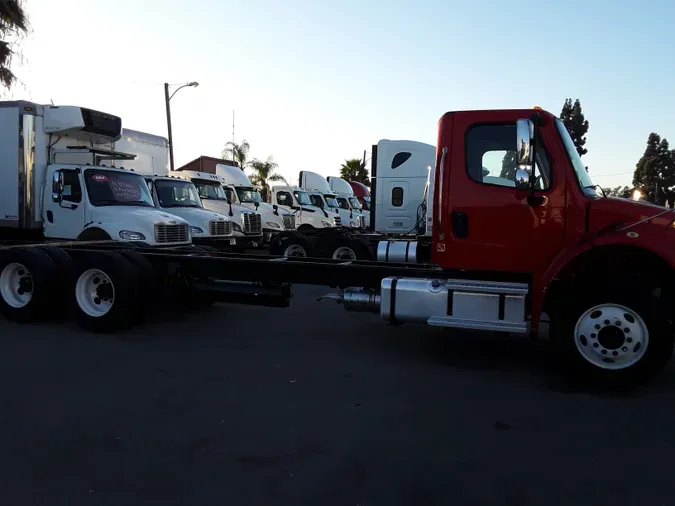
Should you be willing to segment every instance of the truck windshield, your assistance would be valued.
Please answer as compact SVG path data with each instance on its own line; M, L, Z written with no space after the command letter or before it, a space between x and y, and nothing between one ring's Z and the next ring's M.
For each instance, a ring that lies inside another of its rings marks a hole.
M153 200L148 186L145 180L141 175L133 173L100 169L86 169L84 174L85 183L89 200L93 206L133 206L154 207Z
M337 208L339 207L333 195L324 195L324 198L328 207L333 208Z
M235 187L237 195L241 203L261 203L261 197L258 191L250 187L244 187L239 186Z
M201 208L202 204L196 188L193 183L189 181L169 180L163 180L159 179L154 181L154 187L160 206L164 208L186 207Z
M336 198L338 205L341 209L345 209L348 210L350 209L350 205L348 199L343 197L340 197Z
M349 197L349 202L351 206L354 209L359 210L362 208L361 207L357 198L355 197Z
M368 196L364 197L363 198L363 209L368 210L370 210L370 197Z
M567 129L562 121L556 118L556 126L560 135L575 173L578 181L584 193L588 196L594 197L602 195L601 190L593 182L580 156L577 151L573 141Z
M307 193L303 191L294 191L293 193L296 199L300 205L312 205L312 202L311 202Z
M223 188L219 182L211 181L193 180L193 182L198 191L200 199L215 200L227 200L227 197Z

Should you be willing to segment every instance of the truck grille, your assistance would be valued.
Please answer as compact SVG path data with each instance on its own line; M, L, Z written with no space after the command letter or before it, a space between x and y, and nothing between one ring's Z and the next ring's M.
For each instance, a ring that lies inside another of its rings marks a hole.
M166 243L189 242L189 234L188 225L178 224L173 225L161 224L155 224L155 239L157 243Z
M359 226L362 228L366 228L366 219L364 215L359 215Z
M212 236L228 236L232 234L232 225L231 221L209 221L209 234Z
M335 222L335 226L338 227L342 226L341 217L339 216L335 216L334 218Z
M295 229L295 216L290 214L286 214L288 215L283 215L283 222L284 228L288 230L292 230Z
M260 214L256 213L247 213L243 215L243 227L244 233L249 234L262 234L262 218Z

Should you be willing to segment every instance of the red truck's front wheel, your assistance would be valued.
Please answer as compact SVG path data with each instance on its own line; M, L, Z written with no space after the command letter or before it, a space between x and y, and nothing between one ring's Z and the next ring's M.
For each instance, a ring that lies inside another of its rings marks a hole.
M657 298L652 290L631 286L586 287L576 290L560 302L560 308L551 314L551 339L572 373L588 376L610 384L626 386L638 384L660 372L668 362L673 352L673 329L670 319L670 306Z

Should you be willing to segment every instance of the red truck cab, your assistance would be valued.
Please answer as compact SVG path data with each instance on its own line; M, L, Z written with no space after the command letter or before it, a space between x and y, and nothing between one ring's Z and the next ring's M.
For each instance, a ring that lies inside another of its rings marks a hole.
M350 186L351 186L355 196L358 200L364 210L370 211L370 191L368 187L361 182L353 181L349 181Z

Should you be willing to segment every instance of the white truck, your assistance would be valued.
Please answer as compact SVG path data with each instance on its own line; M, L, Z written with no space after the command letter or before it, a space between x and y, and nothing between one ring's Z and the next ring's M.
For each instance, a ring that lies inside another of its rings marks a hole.
M235 204L259 212L262 217L263 243L267 244L281 231L292 231L296 229L295 214L274 204L270 204L262 201L260 194L251 182L245 172L238 167L218 163L216 167L216 174L222 178L227 197Z
M115 149L134 153L136 157L133 161L127 162L127 168L143 175L151 191L155 207L185 220L189 223L193 243L197 245L208 246L221 250L227 250L234 246L236 241L233 236L233 222L229 217L204 208L195 186L190 181L168 176L168 139L152 134L123 128L122 138L115 143Z
M365 229L369 220L362 209L360 204L355 196L351 185L344 179L337 177L329 176L326 179L329 184L331 189L336 195L336 200L341 211L340 212L346 215L348 211L349 226L353 228L358 228ZM343 220L343 223L348 223Z
M329 213L326 205L322 198L311 198L307 191L297 186L290 186L280 185L271 187L271 197L272 203L278 205L280 208L294 212L296 216L296 227L298 232L305 233L310 233L316 230L337 227L341 226L340 216L334 212Z
M117 152L110 146L121 137L122 123L119 117L82 107L42 105L26 101L0 102L0 179L0 239L11 240L22 238L57 240L109 240L141 242L154 246L178 246L191 244L190 226L185 220L155 208L152 197L142 176L126 169L102 165L103 160L121 163L135 159L133 154Z
M340 208L336 200L336 194L331 190L330 186L324 177L317 173L309 171L300 171L299 176L299 187L307 191L312 204L325 210L329 213L333 213L338 215L339 219L336 220L336 227L349 226L349 213L341 212Z
M233 222L234 249L239 251L262 246L263 239L262 228L262 217L261 213L234 202L228 197L224 187L225 182L223 178L217 175L198 171L183 170L170 172L168 175L190 181L194 184L198 191L199 196L205 208L230 218Z

